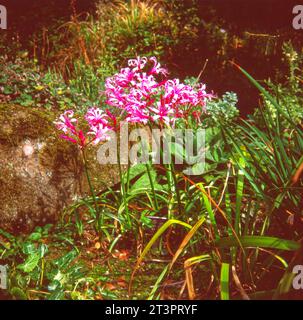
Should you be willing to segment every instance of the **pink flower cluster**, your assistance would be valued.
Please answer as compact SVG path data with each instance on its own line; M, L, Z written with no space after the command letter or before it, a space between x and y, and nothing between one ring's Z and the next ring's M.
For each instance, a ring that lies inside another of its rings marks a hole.
M70 110L64 112L55 123L56 127L64 133L61 137L62 138L80 146L80 148L84 148L86 146L91 143L97 144L102 141L109 140L108 132L113 129L116 124L115 119L109 111L104 112L104 111L98 108L90 108L87 112L85 116L88 125L88 129L85 134L79 127L78 120L74 116L74 112ZM91 139L87 138L92 135Z
M199 118L204 111L207 100L211 99L212 95L207 93L205 85L198 83L195 87L181 83L179 79L167 80L167 70L161 67L156 58L137 57L128 61L128 67L123 69L117 74L107 79L105 85L105 91L108 105L118 108L122 111L119 119L134 123L145 124L152 122L162 125L170 126L175 124L176 119L192 117ZM72 110L65 111L55 123L58 129L64 132L62 138L77 144L82 148L91 143L95 144L109 139L109 131L118 129L117 120L108 110L104 111L95 107L89 109L85 116L87 122L88 128L85 135L78 127L78 122ZM91 139L87 138L91 135Z
M179 79L167 80L167 71L158 63L156 58L152 57L148 59L145 57L141 58L129 60L127 68L123 68L119 73L107 79L105 92L108 104L126 111L126 121L133 123L140 123L145 124L150 121L170 125L174 124L176 119L187 117L191 115L198 115L205 111L206 100L211 99L212 95L206 93L206 89L205 85L199 84L195 87L181 83Z

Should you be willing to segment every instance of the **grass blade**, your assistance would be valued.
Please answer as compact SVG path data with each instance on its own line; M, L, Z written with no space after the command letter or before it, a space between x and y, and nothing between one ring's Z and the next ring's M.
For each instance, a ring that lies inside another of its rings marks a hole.
M243 236L239 238L243 247L256 247L256 248L260 247L276 249L280 250L295 251L300 249L301 245L297 242L274 237L260 236ZM233 236L229 237L226 237L216 241L217 247L234 247L239 246L238 240Z
M131 276L129 287L129 294L130 294L132 282L135 274L144 258L153 245L167 229L171 226L175 224L180 225L186 228L191 229L192 227L188 224L179 220L171 219L164 223L154 235L144 249L142 253L138 259L135 266Z
M221 270L220 280L221 292L221 300L228 300L230 299L229 294L229 279L230 265L227 263L222 263Z

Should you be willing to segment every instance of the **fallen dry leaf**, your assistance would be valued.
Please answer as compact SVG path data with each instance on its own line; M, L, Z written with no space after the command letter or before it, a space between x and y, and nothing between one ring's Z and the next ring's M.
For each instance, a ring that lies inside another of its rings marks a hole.
M96 247L94 248L98 250L102 247L101 246L100 242L96 242L94 247Z
M105 287L106 289L111 291L116 289L116 286L113 284L109 282L105 284Z
M126 250L122 250L120 251L116 250L113 254L113 257L123 261L128 260L129 256L130 256L130 252Z

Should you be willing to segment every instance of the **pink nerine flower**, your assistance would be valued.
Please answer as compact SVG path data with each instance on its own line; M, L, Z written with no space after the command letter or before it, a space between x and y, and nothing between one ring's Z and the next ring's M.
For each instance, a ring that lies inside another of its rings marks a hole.
M110 139L110 137L108 134L108 132L111 130L107 127L102 125L103 124L98 124L97 126L93 126L88 133L89 135L93 135L94 137L92 141L93 144L97 144L102 141L105 141Z
M173 125L176 119L191 116L195 118L204 111L207 100L211 99L212 95L206 93L205 85L200 85L192 86L181 83L179 79L167 80L167 70L161 67L156 58L137 57L128 61L129 68L124 68L117 74L107 79L105 85L105 93L107 97L107 103L112 106L126 111L126 121L134 123L140 123L145 124L149 121L160 123L164 123L167 125Z
M98 108L90 108L87 112L85 116L88 125L88 129L85 135L82 130L78 129L78 122L76 118L74 118L74 112L70 110L64 112L55 123L56 127L65 133L60 137L75 144L78 144L81 149L85 147L90 143L97 144L102 141L108 140L110 138L108 132L116 128L116 119L109 111L105 112ZM92 135L92 138L87 138Z
M161 74L165 76L167 76L168 72L166 69L162 68L161 69L161 64L157 61L156 57L151 57L150 59L154 64L153 68L149 71L149 74Z
M105 126L108 124L107 116L108 115L104 113L104 111L98 108L93 107L88 110L85 116L85 118L88 122L88 123L91 127L94 126L101 124Z
M61 139L62 138L75 144L78 144L83 149L86 144L86 140L84 135L82 131L77 129L76 124L77 126L77 119L74 118L74 112L71 110L67 110L60 116L58 121L54 123L58 129L64 132L64 135L61 135Z
M95 144L98 144L99 142L109 140L110 136L109 138L108 132L114 128L110 125L110 119L111 121L115 121L115 117L108 112L106 113L102 110L99 108L93 107L88 110L86 114L85 118L87 121L90 128L89 132L88 130L88 135L90 135L94 136L94 138L91 142Z
M137 59L131 59L128 61L128 65L131 67L133 67L132 71L135 72L141 71L145 66L147 62L148 61L146 57L141 58L139 57L135 58Z
M166 104L165 101L165 99L161 99L161 101L157 103L157 106L150 109L153 113L153 114L151 117L154 122L158 122L166 124L168 126L174 122L174 119L170 116L174 115L174 110L171 106L170 104Z
M75 126L73 123L77 123L77 121L74 117L73 119L74 113L72 110L67 110L59 117L59 121L55 122L56 125L58 129L63 131L64 133L68 133L69 131L74 132L76 131Z
M205 112L206 102L214 96L206 92L206 86L203 84L198 84L193 86L183 83L178 79L167 79L167 70L161 67L156 58L137 57L128 61L128 67L123 69L112 77L106 79L105 86L105 91L108 105L112 106L121 110L120 120L123 119L131 123L147 124L149 122L153 122L161 125L174 126L177 119L190 117L199 122L201 114ZM88 110L85 116L88 129L84 132L78 128L78 123L72 110L66 111L61 115L56 123L57 128L65 133L62 138L77 144L82 148L91 143L97 144L110 138L109 131L115 131L119 130L119 124L115 116L107 110L105 111L99 108L93 107Z

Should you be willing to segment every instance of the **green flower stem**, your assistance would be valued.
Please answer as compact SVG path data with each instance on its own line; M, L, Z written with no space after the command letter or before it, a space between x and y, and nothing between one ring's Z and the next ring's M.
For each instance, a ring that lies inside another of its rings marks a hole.
M149 162L145 164L149 180L152 191L154 202L154 206L157 211L158 211L158 204L155 190L154 185L151 174L150 166L150 162ZM142 148L142 152L144 152L144 147L143 142L144 141L140 140L141 148ZM138 125L137 128L138 130ZM152 130L151 131L152 133Z
M150 183L151 188L152 190L154 201L155 208L158 212L158 204L156 195L153 180L152 182L152 178L150 168L150 163L146 163L146 167Z
M177 179L175 170L174 165L172 162L170 166L171 170L171 173L173 178L174 186L174 190L176 194L177 200L178 205L179 215L181 215L182 211L181 199L179 190L177 184Z
M172 194L176 193L178 205L179 213L180 215L182 211L181 200L181 199L179 191L177 187L177 180L173 164L165 166L164 164L166 171L166 175L169 188ZM154 137L156 142L157 142L157 147L159 151L160 149L160 158L163 159L163 151L156 138L157 137ZM153 132L151 126L150 127L150 128L153 134ZM161 132L162 131L162 127L160 127ZM174 184L174 189L173 187Z
M92 184L88 168L87 161L85 153L85 152L82 148L82 155L84 167L85 172L88 183L90 190L94 203L96 215L96 230L99 234L100 232L100 213L97 198ZM104 221L101 221L101 226L103 222Z
M118 141L117 156L119 170L119 174L121 185L121 190L122 194L123 202L125 209L125 211L129 227L131 226L131 221L128 208L127 197L124 180L122 172L121 161L119 149L120 149L120 141Z

